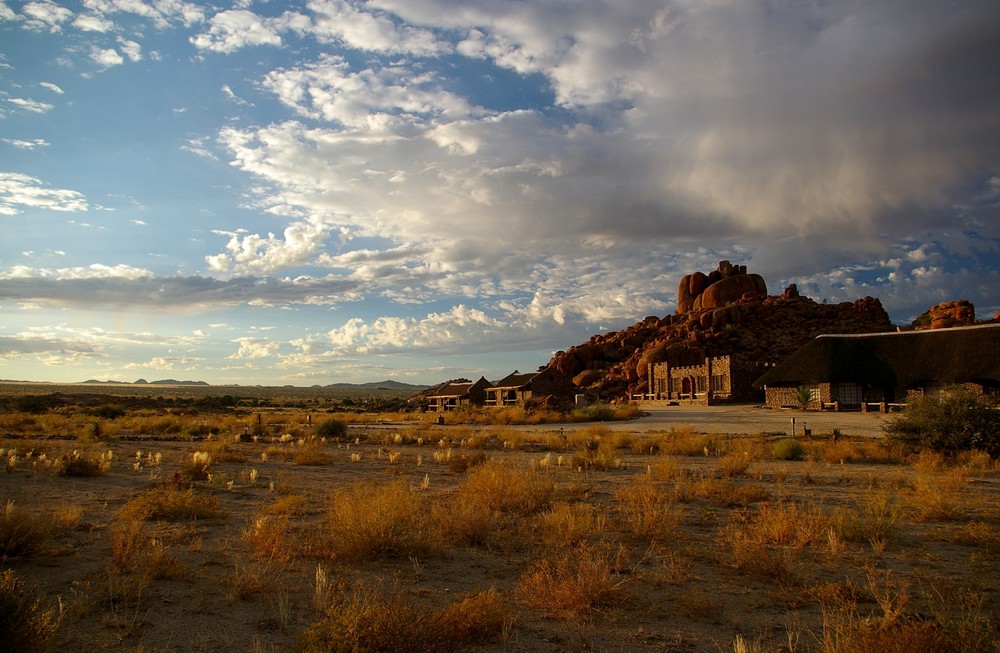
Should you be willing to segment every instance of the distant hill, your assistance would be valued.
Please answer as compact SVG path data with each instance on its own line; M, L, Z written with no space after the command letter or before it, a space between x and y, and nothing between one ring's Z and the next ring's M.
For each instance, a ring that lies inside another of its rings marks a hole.
M81 383L86 384L111 385L170 385L193 386L208 386L209 384L203 381L193 381L189 380L181 381L170 379L158 380L150 382L143 379L137 380L134 384L127 382L109 380L105 381L90 379Z
M390 380L364 383L359 384L343 383L327 384L324 388L337 389L357 389L380 390L404 390L416 392L427 388L428 386L411 384Z

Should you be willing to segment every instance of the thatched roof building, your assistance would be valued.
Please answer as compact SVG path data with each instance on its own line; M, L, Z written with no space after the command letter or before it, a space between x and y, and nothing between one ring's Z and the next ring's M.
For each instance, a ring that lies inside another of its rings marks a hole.
M960 384L977 386L984 393L1000 393L1000 323L958 328L859 335L822 335L812 340L757 380L754 385L764 387L768 405L795 405L788 391L804 387L814 388L819 402L837 402L848 405L866 402L902 401L908 391L931 391L942 386Z

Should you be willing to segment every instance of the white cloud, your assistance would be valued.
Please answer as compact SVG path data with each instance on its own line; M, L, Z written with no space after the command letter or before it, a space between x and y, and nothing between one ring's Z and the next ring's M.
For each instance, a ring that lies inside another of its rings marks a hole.
M310 0L306 5L315 15L312 33L321 40L336 40L351 48L368 51L391 53L404 53L416 56L437 56L448 52L452 49L449 44L436 38L432 31L411 25L397 25L389 16L369 10L374 4L357 5L341 0Z
M282 42L281 33L288 30L300 32L307 28L309 19L297 13L287 12L281 16L272 18L259 16L245 9L236 9L219 12L210 19L207 31L191 37L191 43L200 49L224 53L230 53L245 47L265 45L270 46L280 46Z
M31 150L42 147L46 147L50 144L43 139L33 139L29 141L24 140L3 138L2 141L20 149Z
M118 51L113 48L100 48L96 46L92 46L90 53L91 60L104 68L108 68L123 64L124 59Z
M60 95L64 94L64 90L56 84L48 82L40 82L38 85Z
M47 103L30 99L20 98L6 98L7 102L11 103L21 109L34 113L45 113L54 108L54 105Z
M231 359L252 360L271 357L277 354L280 347L278 343L266 338L246 337L232 339L232 342L240 344L238 350L227 358Z
M51 2L26 2L21 9L21 13L26 19L25 25L30 29L45 30L56 32L60 31L61 25L71 19L74 15L71 10Z
M390 66L353 72L342 57L324 56L316 63L295 69L274 71L264 78L264 87L276 94L280 100L303 116L334 122L359 130L381 132L404 129L412 122L433 122L468 117L474 110L463 97L443 90L433 74L417 73L405 66Z
M135 62L142 60L142 49L140 44L134 41L128 40L123 38L119 38L118 41L123 53L130 61Z
M187 27L204 21L205 10L201 6L182 0L83 0L83 5L96 16L104 17L116 13L122 13L133 14L151 20L158 29L165 29L173 23L179 23Z
M74 19L72 26L82 31L103 33L111 31L115 28L113 21L101 16L93 15L87 15L81 14Z
M37 208L68 212L86 211L89 207L85 198L81 193L73 190L46 188L41 180L20 173L0 172L0 215L16 215L22 212L24 208Z

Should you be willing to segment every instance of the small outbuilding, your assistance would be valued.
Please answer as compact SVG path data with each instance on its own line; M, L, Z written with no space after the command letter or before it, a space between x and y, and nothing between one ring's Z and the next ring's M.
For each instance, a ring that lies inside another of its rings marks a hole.
M1000 398L1000 323L965 327L857 335L822 335L815 338L757 379L753 384L764 389L766 404L771 407L799 406L803 388L810 392L812 407L859 408L863 410L874 404L884 410L893 403L905 403L909 393L935 394L946 386L963 385L983 394Z

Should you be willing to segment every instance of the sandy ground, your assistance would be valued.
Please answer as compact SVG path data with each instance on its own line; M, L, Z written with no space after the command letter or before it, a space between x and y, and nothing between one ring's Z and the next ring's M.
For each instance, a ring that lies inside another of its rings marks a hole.
M205 443L159 441L98 443L88 449L96 454L111 449L115 461L107 474L91 478L59 477L37 463L40 452L50 459L81 445L70 442L0 441L32 456L0 476L0 499L39 515L78 510L78 523L54 536L42 552L3 561L63 612L55 650L151 653L193 651L290 651L304 630L322 616L313 606L317 565L326 567L343 593L370 586L396 594L423 611L439 608L465 595L495 588L517 619L501 639L472 647L481 651L665 651L719 653L741 637L767 651L821 650L824 610L831 596L851 596L861 614L879 615L878 588L911 597L911 609L927 613L939 597L954 604L954 596L973 597L991 637L996 638L1000 595L1000 479L992 467L969 468L951 497L955 510L945 518L918 519L920 477L913 465L769 460L755 453L745 471L729 475L723 455L653 456L624 447L614 470L588 470L572 465L575 449L547 451L527 434L516 449L473 450L466 441L474 429L430 426L422 443L397 442L387 424L379 442L328 444L329 464L302 467L276 454L276 447L294 451L296 444L248 443L228 445L232 460L212 464L213 480L194 483L196 493L217 498L225 512L222 517L184 522L147 522L142 533L144 548L160 550L180 561L174 571L149 579L141 569L114 571L110 559L120 510L128 501L166 483ZM540 561L573 555L571 549L555 552L545 543L541 514L502 519L485 541L474 545L444 540L422 553L371 561L332 558L317 553L315 539L323 537L330 493L353 483L403 480L420 495L432 531L436 506L459 506L466 472L433 455L450 449L452 458L485 454L553 482L552 504L589 505L607 521L591 538L623 552L623 563L612 571L621 585L613 601L572 618L545 616L523 599L524 574ZM788 571L775 577L741 568L720 533L768 506L794 505L827 515L864 510L872 496L884 496L898 512L898 521L884 547L865 541L816 541L800 547L776 546L763 551L787 556ZM671 407L632 422L604 426L633 432L637 441L683 425L707 433L771 433L791 430L791 416L818 434L837 428L848 438L881 436L881 416L856 413L795 413L747 407L695 408ZM651 542L638 540L620 522L619 492L651 476L675 503L680 519L675 529ZM286 559L258 559L245 533L283 497L301 496L305 509L290 521ZM595 425L573 425L560 429L593 429Z

